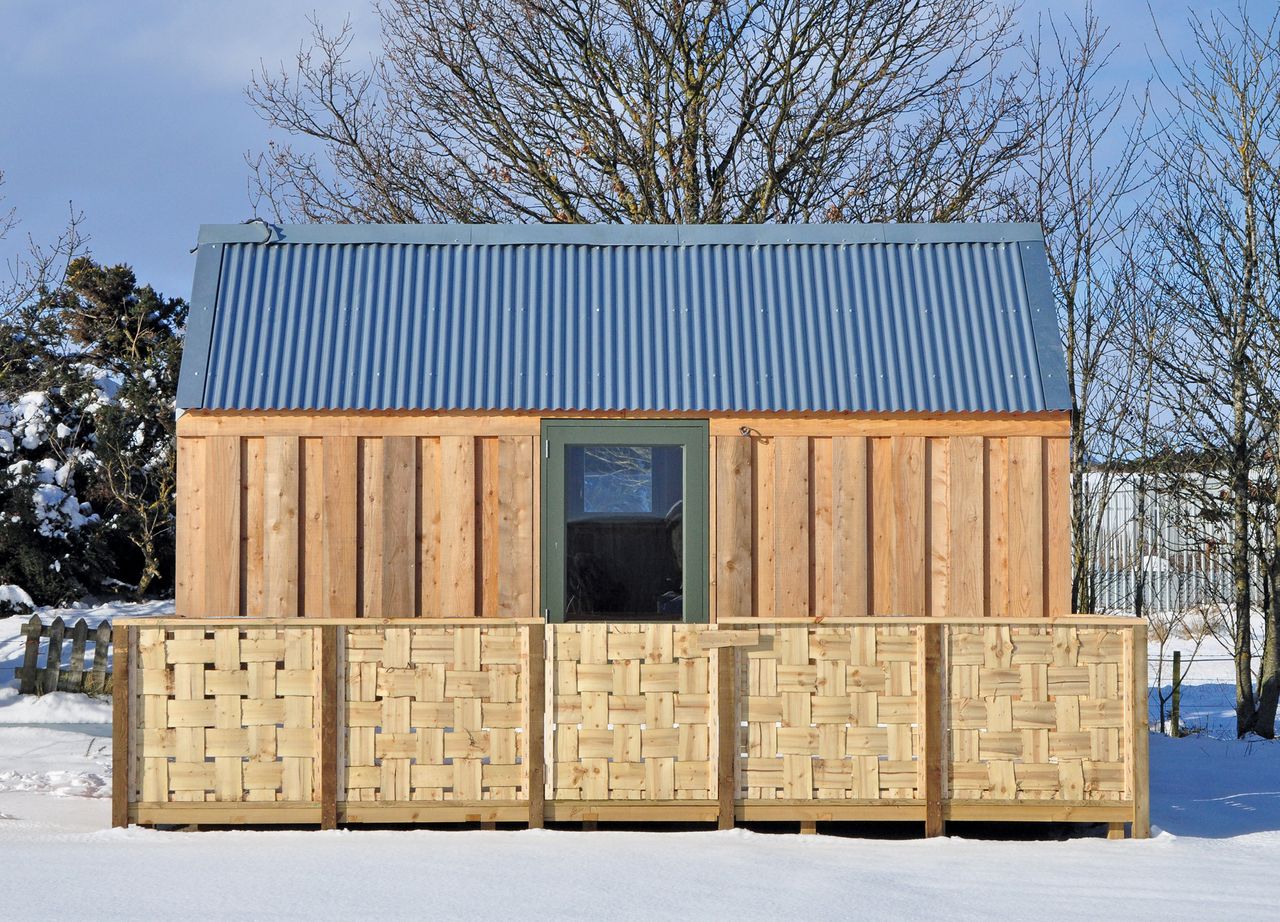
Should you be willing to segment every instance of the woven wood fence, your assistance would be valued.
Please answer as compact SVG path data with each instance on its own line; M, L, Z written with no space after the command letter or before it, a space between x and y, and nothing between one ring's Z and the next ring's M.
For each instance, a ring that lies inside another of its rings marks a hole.
M20 630L25 639L23 662L16 672L20 693L40 695L55 691L82 692L94 695L109 694L111 690L112 675L110 666L112 627L110 622L102 621L92 631L82 617L69 630L60 616L46 626L36 614ZM94 645L91 665L86 669L86 651L89 644ZM70 642L69 666L62 668L63 653ZM44 652L44 664L39 663L42 648Z
M414 822L687 821L787 820L899 819L924 822L928 833L939 834L948 820L1043 820L1130 823L1138 836L1147 831L1145 627L1130 618L1008 622L876 618L841 621L737 622L717 625L625 624L550 625L529 621L146 620L128 622L117 656L129 693L116 696L115 822L221 824Z

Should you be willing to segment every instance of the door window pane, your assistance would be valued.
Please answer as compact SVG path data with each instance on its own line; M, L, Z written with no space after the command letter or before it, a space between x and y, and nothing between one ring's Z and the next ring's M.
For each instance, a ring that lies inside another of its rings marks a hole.
M570 445L565 445L565 615L572 619L632 617L641 620L680 618L683 612L683 567L684 449L679 445Z

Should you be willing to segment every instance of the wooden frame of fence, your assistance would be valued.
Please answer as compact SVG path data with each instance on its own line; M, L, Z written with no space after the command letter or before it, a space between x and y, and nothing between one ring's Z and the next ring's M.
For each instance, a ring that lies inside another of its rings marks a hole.
M656 821L711 822L727 828L737 821L893 820L922 822L929 836L960 820L1100 822L1148 835L1145 624L1132 618L1081 617L1052 619L872 618L743 620L713 624L547 624L531 619L139 619L116 623L126 629L116 653L124 694L115 695L114 823L223 825L407 823Z

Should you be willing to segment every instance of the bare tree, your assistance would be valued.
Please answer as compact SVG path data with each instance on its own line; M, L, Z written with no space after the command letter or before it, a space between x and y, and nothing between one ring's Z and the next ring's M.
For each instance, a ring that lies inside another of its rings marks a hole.
M1011 7L984 0L498 0L385 0L378 4L383 53L366 68L352 66L350 25L329 32L318 22L293 71L261 72L247 89L250 102L288 138L251 159L254 192L277 216L319 221L695 223L848 220L951 220L988 214L1007 203L1014 166L1035 144L1036 126L1026 104L1028 74L1016 55Z
M1252 580L1251 530L1254 526L1254 481L1259 468L1275 458L1280 438L1272 434L1276 383L1270 358L1280 330L1280 264L1269 255L1276 253L1277 164L1280 115L1280 13L1259 29L1242 6L1233 19L1218 13L1190 17L1194 46L1190 57L1169 57L1171 79L1166 83L1175 104L1159 152L1160 168L1149 228L1164 257L1156 282L1170 325L1178 331L1174 348L1162 357L1167 405L1178 421L1179 448L1204 460L1204 471L1224 478L1220 497L1205 496L1206 507L1222 502L1230 516L1232 589L1230 620L1236 669L1237 733L1273 733L1278 676L1274 650L1263 665L1264 701L1254 693L1252 609L1257 599Z
M1034 121L1042 127L1041 138L1023 164L1028 176L1019 216L1042 223L1059 312L1074 419L1071 438L1072 534L1072 611L1089 612L1096 610L1096 554L1103 513L1116 485L1114 464L1093 462L1119 458L1126 453L1125 439L1132 436L1119 425L1134 408L1131 397L1133 318L1127 315L1127 299L1135 280L1125 253L1143 179L1141 159L1145 104L1125 121L1126 87L1100 86L1100 75L1116 49L1089 4L1079 22L1049 20L1048 39L1037 42L1032 68L1035 76Z

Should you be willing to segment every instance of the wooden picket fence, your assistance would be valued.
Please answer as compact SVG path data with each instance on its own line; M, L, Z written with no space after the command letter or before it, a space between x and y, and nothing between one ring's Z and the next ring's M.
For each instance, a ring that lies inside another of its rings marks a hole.
M93 695L110 694L112 675L109 663L111 651L112 627L110 622L104 621L91 631L84 619L79 619L68 631L64 620L59 616L46 626L36 614L21 630L26 639L23 663L17 671L20 693L40 695L55 691L80 692ZM71 643L69 667L62 669L62 654L67 640ZM95 646L90 669L85 669L86 649L91 642ZM43 639L47 639L43 666L39 662Z

